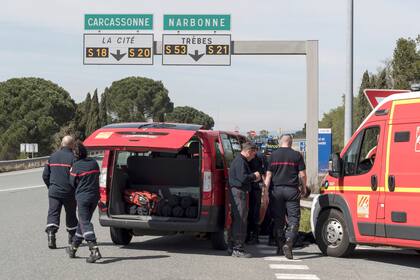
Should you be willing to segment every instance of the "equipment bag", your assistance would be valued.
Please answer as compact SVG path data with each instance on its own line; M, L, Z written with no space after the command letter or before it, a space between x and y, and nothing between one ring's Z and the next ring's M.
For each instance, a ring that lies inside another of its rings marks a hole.
M147 191L141 191L130 189L126 189L124 192L124 198L128 203L133 204L138 206L137 213L140 214L144 215L148 215L156 213L157 203L159 201L159 197L157 194L151 193Z

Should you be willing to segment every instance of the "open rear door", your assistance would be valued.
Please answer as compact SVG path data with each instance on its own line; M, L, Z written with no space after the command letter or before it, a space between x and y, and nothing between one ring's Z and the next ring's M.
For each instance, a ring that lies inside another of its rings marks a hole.
M97 149L112 150L116 149L121 150L152 150L177 151L183 147L196 133L201 127L200 125L192 125L157 123L131 123L129 124L119 124L106 126L96 131L84 141L84 145L90 149Z

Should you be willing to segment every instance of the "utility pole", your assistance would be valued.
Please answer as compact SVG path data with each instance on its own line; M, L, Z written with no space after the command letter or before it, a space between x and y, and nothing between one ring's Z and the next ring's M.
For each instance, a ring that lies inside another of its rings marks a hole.
M353 9L354 7L353 0L348 0L348 24L347 55L347 76L345 98L345 108L344 131L344 146L351 137L353 130L352 125L353 127Z

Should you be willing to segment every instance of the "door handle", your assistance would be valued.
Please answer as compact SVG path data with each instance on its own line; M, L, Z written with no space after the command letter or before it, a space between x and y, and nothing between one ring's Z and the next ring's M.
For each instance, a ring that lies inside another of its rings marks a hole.
M376 191L378 186L378 182L377 177L376 175L372 175L371 178L371 189L374 191Z
M388 188L390 192L394 192L395 188L395 177L393 175L389 175L388 178Z

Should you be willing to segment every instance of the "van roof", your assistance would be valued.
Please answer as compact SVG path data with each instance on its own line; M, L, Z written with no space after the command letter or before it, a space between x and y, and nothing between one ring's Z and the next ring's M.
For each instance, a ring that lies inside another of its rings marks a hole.
M132 123L120 123L110 124L103 127L103 129L112 128L134 128L132 129L138 128L136 129L145 128L160 128L180 130L189 130L196 131L201 128L202 128L202 125L192 124L169 123L157 122L134 122Z

